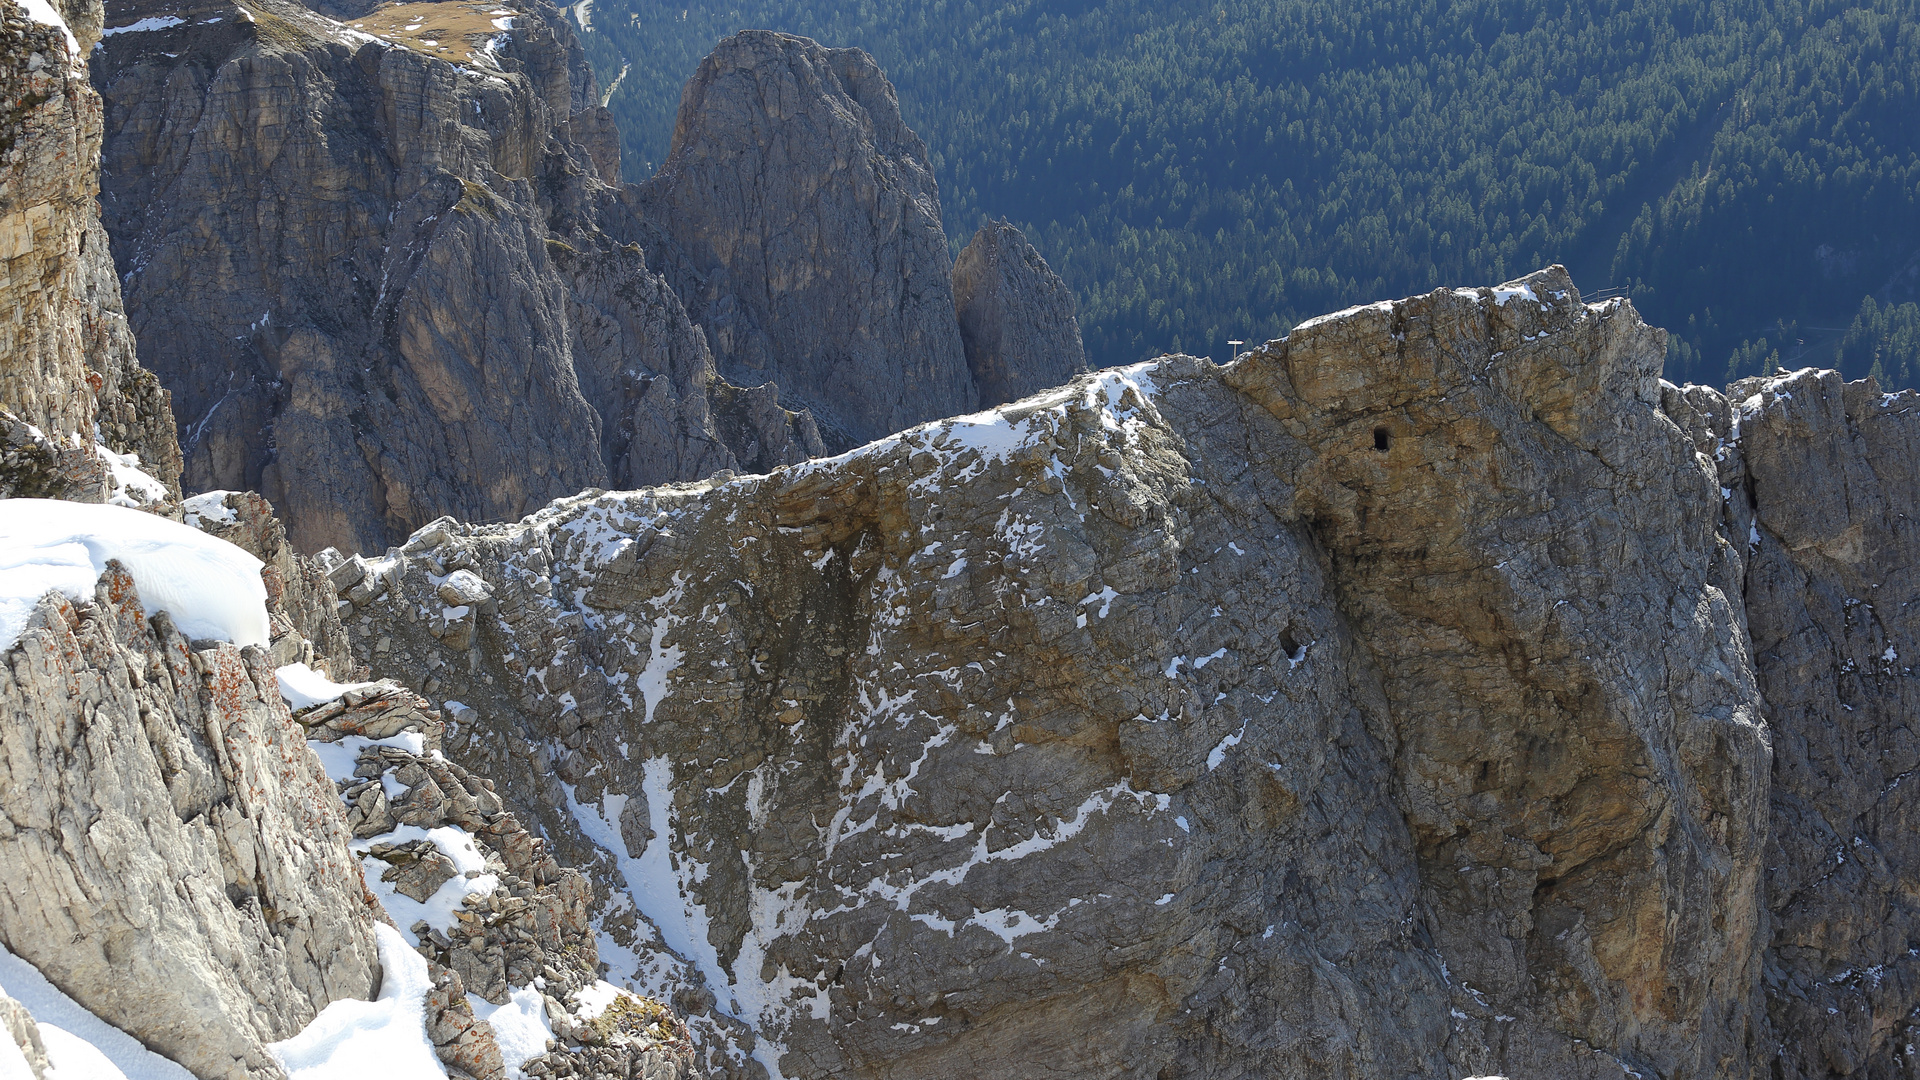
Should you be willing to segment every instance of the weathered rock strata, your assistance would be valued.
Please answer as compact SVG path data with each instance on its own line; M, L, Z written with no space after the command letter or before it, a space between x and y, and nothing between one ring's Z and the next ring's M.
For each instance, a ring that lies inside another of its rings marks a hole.
M164 613L147 620L126 574L111 568L90 605L49 596L0 671L0 832L0 876L10 883L0 904L0 941L94 1013L205 1078L282 1076L263 1044L291 1036L332 999L373 997L381 977L371 929L376 916L346 847L348 838L329 785L285 709L266 650L185 640Z
M170 25L111 36L92 63L106 99L105 216L143 358L177 395L189 488L257 489L284 512L297 550L375 548L447 512L475 521L515 517L582 487L655 483L798 460L821 448L809 419L777 408L772 387L722 419L709 396L721 388L704 337L631 240L638 230L594 153L606 140L576 141L606 122L577 42L551 4L520 3L505 34L480 19L483 35L380 40L293 3L166 5L134 0L109 9L116 27L150 18ZM437 9L450 23L473 15L452 0Z
M561 848L642 909L601 911L602 955L633 949L632 976L703 982L689 1026L715 1065L796 1076L1070 1072L1111 1076L1318 1075L1902 1075L1913 925L1903 901L1920 871L1903 858L1907 620L1894 567L1912 563L1905 508L1912 401L1810 374L1720 394L1658 381L1664 340L1621 302L1585 306L1558 268L1494 290L1451 290L1317 319L1224 369L1184 357L1100 375L983 416L925 426L836 461L719 483L565 500L513 527L434 526L377 563L381 588L352 594L354 649L373 662L427 665L479 718L448 753L491 770ZM456 635L418 613L454 568L481 577L491 605Z
M440 719L419 697L390 683L357 685L338 700L289 716L272 668L289 630L268 649L184 640L164 614L146 620L131 580L113 563L90 604L48 597L0 673L0 869L13 884L0 908L0 941L90 1011L205 1078L284 1076L266 1044L293 1036L334 999L374 997L382 977L371 928L389 917L365 883L373 880L420 901L454 876L436 841L402 840L395 829L462 830L484 851L497 883L465 900L452 936L419 923L412 929L434 982L426 1003L427 1034L453 1077L505 1080L509 1073L489 1023L477 1017L468 992L499 1006L515 988L543 985L542 1010L559 1041L545 1055L512 1063L528 1075L676 1079L694 1075L685 1027L666 1006L630 995L593 994L599 969L588 921L592 887L580 872L560 866L479 778L439 756ZM357 737L358 774L342 781L337 799L311 748ZM0 998L0 1021L34 1061L32 1016Z
M112 461L96 447L132 456L160 489L140 502L178 498L180 466L168 396L155 377L137 364L110 253L98 216L98 164L102 133L101 100L89 84L83 58L101 34L100 7L83 1L64 4L67 29L32 21L11 1L0 7L0 97L10 109L0 126L0 423L6 447L0 451L0 495L69 497L99 503L117 494Z
M341 681L352 680L357 673L338 613L337 589L327 575L331 561L308 558L293 550L272 505L256 493L215 491L196 496L184 504L186 523L231 543L262 561L272 636L270 652L276 667L300 662Z
M448 752L491 769L558 843L635 899L643 921L603 910L602 938L638 954L630 975L705 982L705 1015L690 1020L718 1064L802 1077L990 1069L1007 1074L1441 1074L1456 1069L1608 1077L1624 1065L1676 1077L1742 1072L1763 1062L1761 850L1768 822L1768 743L1741 616L1741 573L1711 464L1661 409L1661 338L1624 305L1583 306L1560 270L1495 290L1443 292L1314 322L1226 370L1186 358L1098 376L986 416L913 430L834 463L716 484L566 500L511 528L433 527L381 561L382 588L359 594L349 625L365 658L438 665L436 679L483 720ZM484 579L492 607L459 633L419 615L455 568Z

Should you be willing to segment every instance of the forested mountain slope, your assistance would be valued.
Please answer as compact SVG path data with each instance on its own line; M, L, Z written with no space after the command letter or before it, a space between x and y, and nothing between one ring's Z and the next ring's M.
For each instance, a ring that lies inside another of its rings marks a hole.
M1883 383L1911 385L1917 276L1915 118L1919 23L1912 0L1766 0L1577 4L1531 0L1223 0L1209 5L1021 0L900 5L759 0L703 5L682 0L593 0L574 9L625 140L627 178L641 180L664 160L681 85L715 40L742 27L768 27L868 49L895 80L906 121L928 139L951 238L968 237L986 214L1019 223L1078 293L1090 362L1111 365L1169 348L1226 356L1226 339L1267 340L1318 311L1443 284L1499 279L1562 261L1584 281L1628 291L1651 320L1674 330L1668 377L1718 383L1775 364L1837 362L1852 377L1880 363Z

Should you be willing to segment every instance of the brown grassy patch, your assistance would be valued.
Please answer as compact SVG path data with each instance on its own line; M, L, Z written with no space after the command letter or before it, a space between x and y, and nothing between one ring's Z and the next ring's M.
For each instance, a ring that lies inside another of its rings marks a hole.
M468 0L442 0L437 2L387 4L364 17L346 24L353 28L430 56L457 61L483 52L488 40L507 32L496 26L496 20L503 22L511 15L524 22L527 17L499 3L485 3Z

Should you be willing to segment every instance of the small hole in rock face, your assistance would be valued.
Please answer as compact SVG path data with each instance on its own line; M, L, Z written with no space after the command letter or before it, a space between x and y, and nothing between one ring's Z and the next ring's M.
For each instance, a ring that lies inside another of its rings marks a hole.
M1373 446L1376 451L1385 452L1390 449L1391 435L1387 427L1382 426L1373 429Z

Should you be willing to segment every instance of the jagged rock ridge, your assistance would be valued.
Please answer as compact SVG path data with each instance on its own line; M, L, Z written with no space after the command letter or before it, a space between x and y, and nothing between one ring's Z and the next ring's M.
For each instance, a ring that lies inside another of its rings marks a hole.
M555 7L526 0L505 32L464 33L480 8L463 0L408 6L423 23L398 25L365 4L234 4L229 0L124 0L110 9L116 31L92 62L107 101L105 217L145 360L177 394L189 489L258 489L283 510L297 549L375 550L442 514L475 521L510 519L589 486L627 487L773 468L975 406L984 398L963 349L939 204L924 145L902 122L892 86L866 53L758 31L723 41L689 84L671 160L642 188L617 183L618 146L576 38ZM1052 382L1082 364L1070 295L1029 249L1019 274L995 278L974 318L1001 348L984 399Z
M1843 913L1837 884L1797 884L1766 851L1818 851L1823 825L1799 803L1867 806L1899 828L1899 762L1773 791L1774 744L1834 738L1819 674L1911 648L1912 626L1883 603L1860 641L1798 633L1800 659L1747 637L1794 615L1764 581L1830 573L1828 549L1868 566L1911 563L1895 497L1859 479L1865 444L1846 425L1910 439L1912 395L1882 397L1826 385L1751 387L1737 439L1719 394L1658 381L1665 340L1619 301L1586 306L1558 268L1495 289L1443 291L1314 320L1224 369L1186 357L1099 375L985 415L918 428L841 460L721 483L565 500L513 527L435 526L383 562L380 588L355 594L354 648L402 667L433 663L453 638L468 662L437 668L481 720L448 752L493 770L566 851L633 896L652 926L601 915L602 940L640 951L635 975L704 982L712 1006L691 1028L744 1076L749 1056L782 1076L923 1074L1240 1075L1750 1075L1790 1060L1798 1077L1849 1062L1893 1075L1913 1003L1900 980L1911 926ZM455 632L394 617L452 566L484 576L498 607ZM1884 904L1920 869L1863 829ZM1818 542L1784 544L1768 571L1772 515L1818 523ZM1806 455L1817 452L1850 501L1808 499ZM1772 683L1802 686L1818 706L1775 712ZM1890 706L1906 691L1904 668L1872 668ZM1840 726L1896 736L1890 708ZM1757 431L1793 430L1793 461Z
M656 483L798 460L821 449L809 419L779 409L773 387L742 391L719 382L704 338L628 236L637 230L607 182L603 113L578 43L552 5L529 1L475 36L457 30L470 5L442 3L428 20L448 19L447 40L395 32L392 44L293 3L141 3L113 4L109 22L159 27L111 36L93 64L107 103L105 214L143 358L176 393L190 488L258 489L286 513L296 549L375 548L445 512L480 521L516 516L583 487Z

